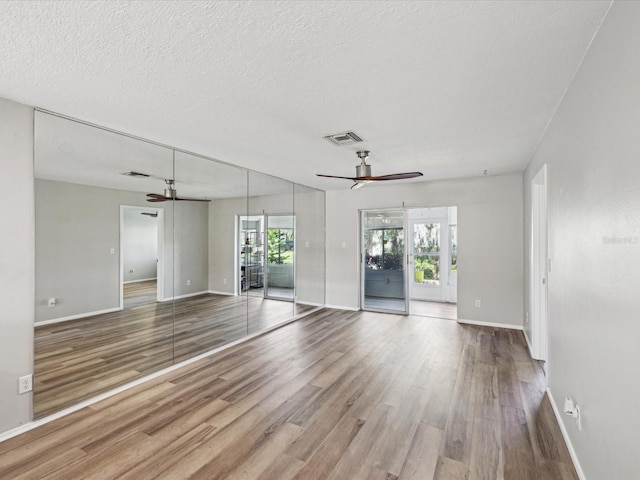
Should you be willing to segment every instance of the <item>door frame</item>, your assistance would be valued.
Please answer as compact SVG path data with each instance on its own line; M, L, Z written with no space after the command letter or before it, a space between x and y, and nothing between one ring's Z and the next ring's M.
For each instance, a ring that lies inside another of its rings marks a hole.
M547 167L545 163L531 181L531 243L530 266L530 288L529 317L531 321L531 354L533 358L544 361L548 360L548 228L547 195Z
M156 297L158 302L164 301L164 208L158 207L146 207L127 205L120 205L120 215L119 256L119 292L120 300L119 307L122 311L124 307L124 213L128 210L133 210L158 214L157 219L157 260L156 271L157 293Z

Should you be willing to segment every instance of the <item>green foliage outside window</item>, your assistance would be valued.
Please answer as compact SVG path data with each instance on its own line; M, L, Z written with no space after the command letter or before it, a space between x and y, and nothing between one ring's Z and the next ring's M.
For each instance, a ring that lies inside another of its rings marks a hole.
M269 264L293 264L293 259L294 232L293 229L269 229L267 233L267 259Z

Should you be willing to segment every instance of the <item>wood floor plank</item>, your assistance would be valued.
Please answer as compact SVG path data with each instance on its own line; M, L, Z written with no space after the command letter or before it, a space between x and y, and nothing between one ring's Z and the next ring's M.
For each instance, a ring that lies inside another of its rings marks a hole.
M411 442L410 448L407 454L399 475L403 480L414 480L433 479L437 465L444 432L441 430L430 426L425 423L420 422L417 427Z
M323 309L284 327L199 360L0 444L0 479L133 479L354 480L362 479L407 480L578 480L545 389L544 370L527 355L523 333L488 327L477 327L433 318ZM43 345L52 347L40 357L50 370L43 387L55 391L49 382L64 371L65 365L57 356L69 353L55 347L55 339L77 336L77 327L59 325L42 336ZM185 333L195 325L194 336L179 340L185 348L198 348L214 337L198 320L208 312L203 303L201 311L187 315L185 304L181 327ZM94 350L86 349L85 358L67 361L74 377L83 363L98 366L109 336L116 333L112 326L106 326L106 337L95 331ZM124 346L144 330L141 305L129 313L133 337L121 339ZM128 361L143 361L122 351L112 359L114 372L128 372ZM108 373L101 365L95 371L95 378L104 379ZM160 332L154 344L163 345Z

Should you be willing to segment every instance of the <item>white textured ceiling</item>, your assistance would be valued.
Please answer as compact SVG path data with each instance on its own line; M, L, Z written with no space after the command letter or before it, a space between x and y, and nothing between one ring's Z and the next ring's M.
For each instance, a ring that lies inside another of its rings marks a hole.
M334 1L120 2L4 2L0 2L0 96L51 110L322 189L349 188L349 181L316 178L315 173L353 175L357 159L354 152L362 147L371 150L374 175L421 170L425 180L481 175L486 168L491 175L522 170L560 101L611 2L607 1L385 2ZM324 135L352 129L367 140L358 146L338 147L323 139Z

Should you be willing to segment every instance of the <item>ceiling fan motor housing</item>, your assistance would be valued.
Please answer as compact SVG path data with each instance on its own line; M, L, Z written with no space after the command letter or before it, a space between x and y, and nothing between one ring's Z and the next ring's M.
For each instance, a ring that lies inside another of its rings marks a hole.
M176 190L172 188L168 188L164 189L164 196L167 198L174 199L176 196Z
M356 166L356 177L371 177L371 166L363 161L361 164Z

